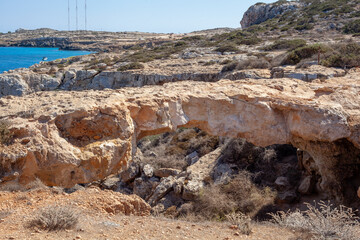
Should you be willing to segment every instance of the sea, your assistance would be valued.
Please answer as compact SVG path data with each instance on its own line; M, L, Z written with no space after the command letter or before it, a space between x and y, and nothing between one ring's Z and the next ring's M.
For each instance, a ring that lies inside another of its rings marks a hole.
M21 47L0 47L0 73L18 68L25 68L29 67L34 64L41 62L43 58L47 58L47 61L50 61L62 58L66 58L74 56L85 55L93 52L84 51L60 50L57 48L43 48Z

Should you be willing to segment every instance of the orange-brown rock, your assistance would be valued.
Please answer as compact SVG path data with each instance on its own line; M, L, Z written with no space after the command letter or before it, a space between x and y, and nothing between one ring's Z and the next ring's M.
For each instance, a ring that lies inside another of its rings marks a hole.
M345 77L328 79L323 82L315 81L308 83L293 79L268 79L232 81L224 80L215 83L197 82L185 82L169 83L162 86L153 86L115 90L75 92L46 92L36 93L22 97L8 97L0 99L0 118L10 120L15 137L13 145L2 147L0 157L1 170L0 176L4 177L15 171L20 172L19 181L25 183L37 177L49 185L71 186L77 183L85 183L100 179L122 170L135 154L137 141L144 136L173 130L180 126L189 127L198 126L213 135L245 138L256 145L263 146L274 144L291 144L309 153L317 164L322 178L321 187L336 195L342 192L342 182L358 174L357 168L348 168L360 163L360 80L358 72L354 71Z
M10 209L17 209L17 211L22 211L25 207L26 210L39 208L54 205L72 206L87 211L91 210L99 214L120 214L127 215L146 216L150 215L151 206L142 199L136 195L126 195L112 191L106 190L101 190L97 188L90 188L77 191L71 194L66 194L65 192L57 193L50 189L39 189L26 192L0 192L0 212Z

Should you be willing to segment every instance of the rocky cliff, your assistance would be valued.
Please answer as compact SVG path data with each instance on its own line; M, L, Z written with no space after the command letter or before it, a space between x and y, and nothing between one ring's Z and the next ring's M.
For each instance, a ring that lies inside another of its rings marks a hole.
M223 80L215 83L189 82L168 83L161 86L150 86L141 88L127 88L118 90L71 92L44 92L31 94L23 97L3 97L0 102L0 118L11 122L11 131L14 135L14 142L1 148L0 160L2 181L16 178L25 183L37 177L49 185L72 186L77 183L86 183L101 179L126 167L136 152L136 143L145 136L173 130L179 127L198 127L213 135L245 138L252 143L259 146L266 146L274 144L290 144L307 152L312 156L322 178L320 187L341 199L343 195L343 182L354 180L359 173L360 136L359 83L358 72L354 71L346 77L329 79L322 83L317 82L309 83L293 79L279 79L236 81Z
M247 28L253 25L262 23L277 16L285 13L290 11L294 11L302 6L303 4L296 2L279 1L279 2L268 4L262 3L258 3L254 5L251 6L245 13L240 23L243 29Z

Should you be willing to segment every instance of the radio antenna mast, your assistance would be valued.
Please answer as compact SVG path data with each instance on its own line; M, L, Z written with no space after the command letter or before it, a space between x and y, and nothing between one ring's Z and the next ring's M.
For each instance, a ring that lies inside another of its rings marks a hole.
M70 31L70 0L68 0L68 31Z
M78 31L78 1L76 0L76 31Z
M85 32L87 29L87 0L85 0Z

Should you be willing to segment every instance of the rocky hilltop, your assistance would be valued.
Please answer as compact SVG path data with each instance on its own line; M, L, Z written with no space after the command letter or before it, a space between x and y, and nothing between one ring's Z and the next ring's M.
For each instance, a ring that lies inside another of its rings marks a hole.
M258 3L252 6L245 12L243 17L240 23L242 28L244 29L256 24L259 24L283 14L287 13L288 12L293 12L303 6L303 4L298 2L293 2L282 1L278 2L269 4L262 3Z
M343 31L349 33L356 33L360 31L356 24L359 17L359 1L355 0L308 0L292 1L280 0L276 2L268 4L262 3L258 3L250 7L245 13L241 21L241 25L244 29L253 26L254 29L262 29L274 32L275 31L307 31L314 30L317 32L334 31Z

